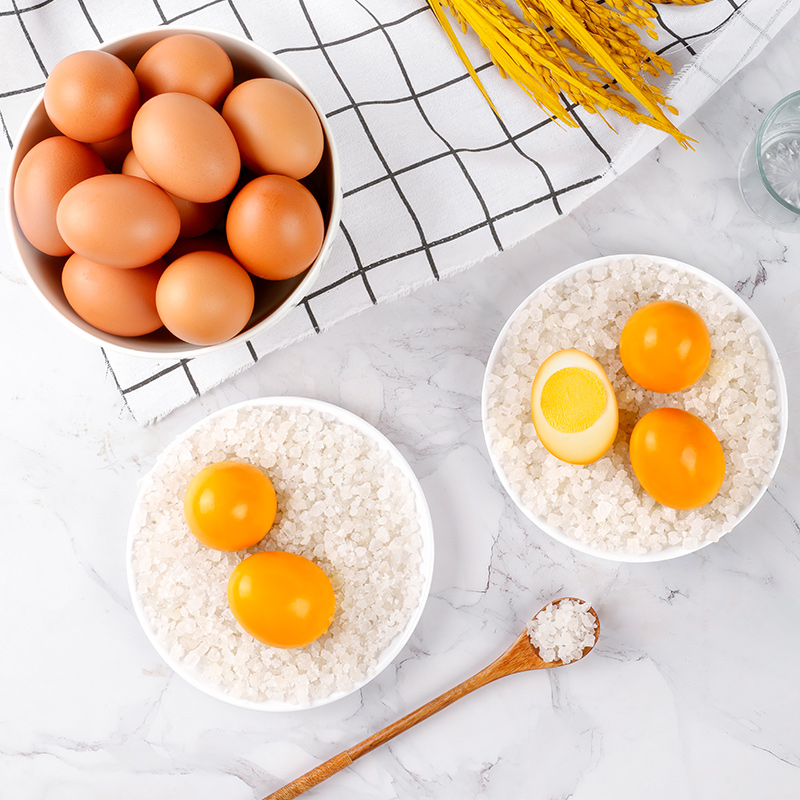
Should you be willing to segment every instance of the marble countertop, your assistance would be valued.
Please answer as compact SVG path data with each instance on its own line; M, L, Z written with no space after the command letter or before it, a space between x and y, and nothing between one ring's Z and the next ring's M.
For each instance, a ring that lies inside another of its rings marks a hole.
M307 796L361 798L481 798L661 800L800 797L800 717L797 713L797 664L800 659L800 492L800 419L793 401L800 391L800 237L771 230L743 210L735 179L738 157L767 108L796 87L800 18L794 18L760 56L682 127L700 142L695 154L668 142L573 213L510 251L379 309L367 311L314 338L265 358L248 371L147 428L135 424L125 409L96 347L65 331L42 307L13 265L0 265L0 337L5 390L2 394L2 559L0 563L0 798L48 800L187 798L194 800L256 800L469 676L504 650L532 614L553 597L570 594L593 602L602 622L601 642L587 659L566 669L518 675L488 686L360 760ZM417 630L394 663L361 691L333 704L305 712L269 714L239 709L209 698L175 676L156 654L136 621L125 581L126 530L138 483L168 441L200 418L235 401L280 394L309 396L340 405L367 419L397 444L420 479L433 515L437 560L431 594ZM659 254L695 264L736 289L762 319L782 359L790 395L790 434L774 484L746 520L720 542L689 556L654 564L618 564L581 555L548 538L517 511L491 470L480 425L480 393L485 361L505 318L539 283L576 262L619 251Z

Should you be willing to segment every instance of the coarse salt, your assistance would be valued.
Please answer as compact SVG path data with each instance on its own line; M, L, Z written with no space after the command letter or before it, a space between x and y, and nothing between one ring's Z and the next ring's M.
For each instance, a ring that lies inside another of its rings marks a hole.
M273 701L301 705L346 690L370 677L382 653L405 628L421 600L424 581L420 519L414 488L407 476L376 441L340 419L313 408L256 405L236 408L212 417L166 451L143 482L131 546L131 564L137 594L152 633L166 651L200 681L232 697L253 702ZM330 578L336 595L336 616L328 632L305 648L284 650L265 646L240 629L227 604L227 583L233 569L246 555L265 550L283 550L303 555L318 564ZM245 461L260 467L269 475L278 497L278 513L273 527L260 543L245 551L228 553L207 549L192 536L183 516L183 496L190 480L203 466L228 459ZM348 480L341 479L347 466Z
M585 648L594 646L596 639L597 622L589 604L583 601L570 598L565 598L556 603L550 603L526 624L530 640L544 662L561 661L564 665L581 658Z
M676 545L690 551L727 533L764 485L777 455L780 410L769 358L755 325L716 287L696 275L644 259L615 261L573 273L561 282L534 294L526 306L517 312L487 380L486 428L492 453L524 509L566 537L598 551L644 554ZM540 363L553 352L575 346L599 360L614 388L620 408L619 431L610 451L593 464L578 467L558 460L541 445L530 423L530 387ZM721 490L711 502L694 511L675 511L655 503L643 490L631 470L628 449L630 433L637 420L652 409L667 406L683 407L700 417L718 436L726 456L726 474ZM690 388L676 394L659 394L643 390L628 377L619 358L618 342L621 330L633 311L649 302L666 298L695 306L705 320L711 338L712 358L706 374ZM562 324L566 313L580 320L570 327Z

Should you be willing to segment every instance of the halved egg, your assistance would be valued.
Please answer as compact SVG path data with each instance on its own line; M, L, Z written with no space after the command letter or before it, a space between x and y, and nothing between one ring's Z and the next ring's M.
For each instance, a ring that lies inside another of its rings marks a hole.
M594 358L577 349L566 349L552 354L540 366L532 383L531 402L533 424L544 447L557 458L568 463L579 465L588 464L600 458L613 443L618 427L618 408L613 388L601 365Z
M633 471L645 491L660 504L680 510L694 509L709 503L719 492L725 476L725 458L721 443L708 425L695 415L679 408L660 408L647 413L636 423L630 438L630 458Z

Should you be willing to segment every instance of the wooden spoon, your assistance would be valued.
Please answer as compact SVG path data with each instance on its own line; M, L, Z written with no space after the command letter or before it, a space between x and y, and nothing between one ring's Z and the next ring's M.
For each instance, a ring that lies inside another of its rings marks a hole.
M509 648L497 659L470 678L352 747L331 758L268 796L265 800L291 800L351 764L354 760L378 747L414 725L446 707L475 690L502 677L519 672L563 666L561 661L545 662L532 644L526 627ZM596 622L594 643L583 650L577 661L586 656L596 643L599 635L599 619L593 608L588 607ZM552 602L558 604L564 600L573 598L560 598Z

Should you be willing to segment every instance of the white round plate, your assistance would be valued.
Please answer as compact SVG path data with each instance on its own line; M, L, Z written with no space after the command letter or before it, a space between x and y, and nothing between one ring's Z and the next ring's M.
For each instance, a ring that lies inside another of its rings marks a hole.
M294 711L321 706L342 698L358 690L374 678L393 661L408 641L420 619L429 593L433 573L434 553L433 527L427 503L419 482L405 459L393 444L381 433L358 416L339 407L313 399L294 397L273 397L253 400L229 406L201 420L175 439L162 453L151 470L142 480L131 518L127 546L127 572L129 589L136 615L146 635L163 660L181 677L196 688L215 698L234 705L250 709L275 712ZM152 628L137 588L133 560L133 549L137 533L141 528L142 505L150 487L151 476L174 449L216 418L234 411L268 407L283 408L294 407L323 413L359 432L376 444L407 479L414 494L421 539L421 570L422 584L418 603L411 613L404 628L381 653L377 663L362 680L346 691L338 691L302 704L274 700L254 701L238 697L171 654L168 647Z
M788 403L785 379L777 352L761 322L741 297L721 282L700 269L666 257L639 254L622 254L601 257L578 264L561 272L534 290L514 311L497 337L486 366L482 394L482 416L484 437L493 467L505 490L525 516L543 531L558 541L580 552L613 561L641 563L667 560L694 552L712 543L709 539L692 548L676 545L640 554L616 551L592 547L570 536L564 531L547 524L546 520L526 507L518 493L513 490L507 475L494 450L487 426L488 394L487 380L493 372L514 320L539 294L554 286L564 282L577 272L599 266L606 266L615 261L644 259L696 277L710 285L734 305L743 317L753 321L766 350L774 383L772 388L776 391L780 410L778 439L773 463L766 479L754 498L738 515L734 526L742 521L765 493L778 467L786 439L788 420Z

